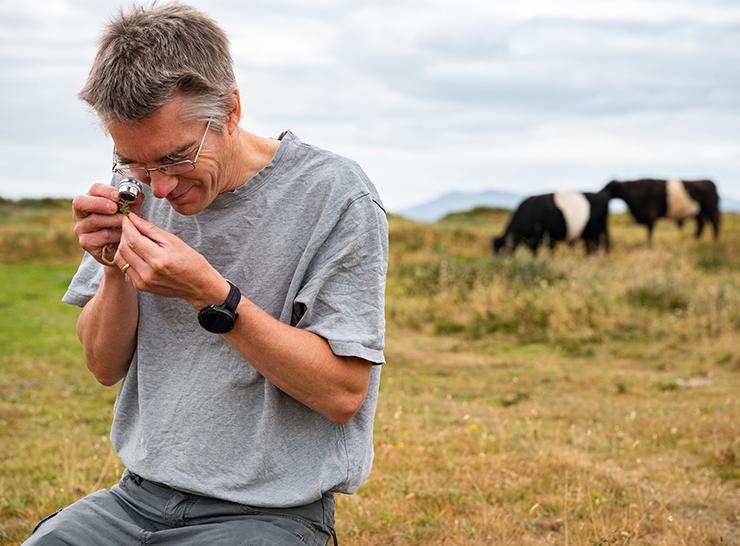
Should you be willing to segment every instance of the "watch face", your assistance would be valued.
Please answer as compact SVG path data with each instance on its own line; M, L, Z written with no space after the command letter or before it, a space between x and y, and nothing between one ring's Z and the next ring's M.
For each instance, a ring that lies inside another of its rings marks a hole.
M227 310L216 307L210 307L202 310L198 315L198 319L201 326L208 331L214 333L225 333L230 331L233 329L235 322L235 316Z

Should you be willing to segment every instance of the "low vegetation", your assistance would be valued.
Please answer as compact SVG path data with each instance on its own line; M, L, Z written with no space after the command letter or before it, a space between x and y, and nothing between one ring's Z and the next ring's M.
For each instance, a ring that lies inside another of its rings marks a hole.
M510 258L490 255L490 236L501 231L509 213L479 208L429 225L391 217L391 248L387 295L387 347L375 433L376 458L373 473L356 495L337 497L337 532L343 545L565 544L580 545L669 545L738 544L740 493L738 380L740 367L740 215L725 215L721 242L695 241L688 226L681 231L667 221L658 224L652 249L645 244L645 231L624 214L610 217L614 251L587 258L581 248L558 247L554 257L545 252L534 258L523 249ZM72 235L69 204L36 206L0 202L0 426L0 544L19 544L40 518L84 494L115 483L123 470L107 439L115 390L100 387L85 369L74 331L77 310L58 302L80 256Z

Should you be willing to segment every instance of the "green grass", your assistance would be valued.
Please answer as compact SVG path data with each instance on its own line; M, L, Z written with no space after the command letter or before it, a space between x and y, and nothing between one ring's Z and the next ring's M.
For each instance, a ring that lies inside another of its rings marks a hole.
M558 248L554 257L517 252L513 257L492 258L489 241L506 223L506 212L482 209L426 225L392 217L387 303L387 348L375 429L376 458L372 475L355 496L338 496L337 529L342 544L363 545L541 544L606 545L738 544L740 517L740 401L738 397L740 355L740 215L725 215L721 242L697 241L667 222L658 224L652 249L645 244L645 232L623 214L610 218L615 250L607 256L586 257L581 249ZM6 209L0 232L0 544L18 544L40 518L87 493L114 483L123 471L107 440L116 388L101 388L86 370L75 334L76 309L58 302L80 258L74 243L68 204L37 206L1 203Z
M105 481L107 485L115 477L115 464L107 441L114 391L102 389L85 369L75 331L78 310L59 301L76 268L74 263L17 263L0 265L0 360L0 512L0 536L5 544L19 542L31 522Z

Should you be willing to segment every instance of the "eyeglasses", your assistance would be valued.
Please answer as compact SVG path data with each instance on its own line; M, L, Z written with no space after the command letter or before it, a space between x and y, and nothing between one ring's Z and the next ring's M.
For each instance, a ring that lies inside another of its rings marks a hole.
M151 178L150 173L155 170L169 176L180 175L190 171L194 170L212 120L209 119L206 126L204 133L193 159L184 160L171 163L162 164L151 168L142 165L119 163L116 159L116 153L114 147L114 154L112 171L124 176L130 176L142 182L150 182Z

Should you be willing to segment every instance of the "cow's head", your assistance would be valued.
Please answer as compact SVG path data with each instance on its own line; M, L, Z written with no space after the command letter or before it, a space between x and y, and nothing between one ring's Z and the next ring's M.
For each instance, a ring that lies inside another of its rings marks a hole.
M492 249L494 254L498 254L502 252L502 251L506 252L510 251L510 246L508 243L508 238L503 235L502 236L496 237L492 239Z

